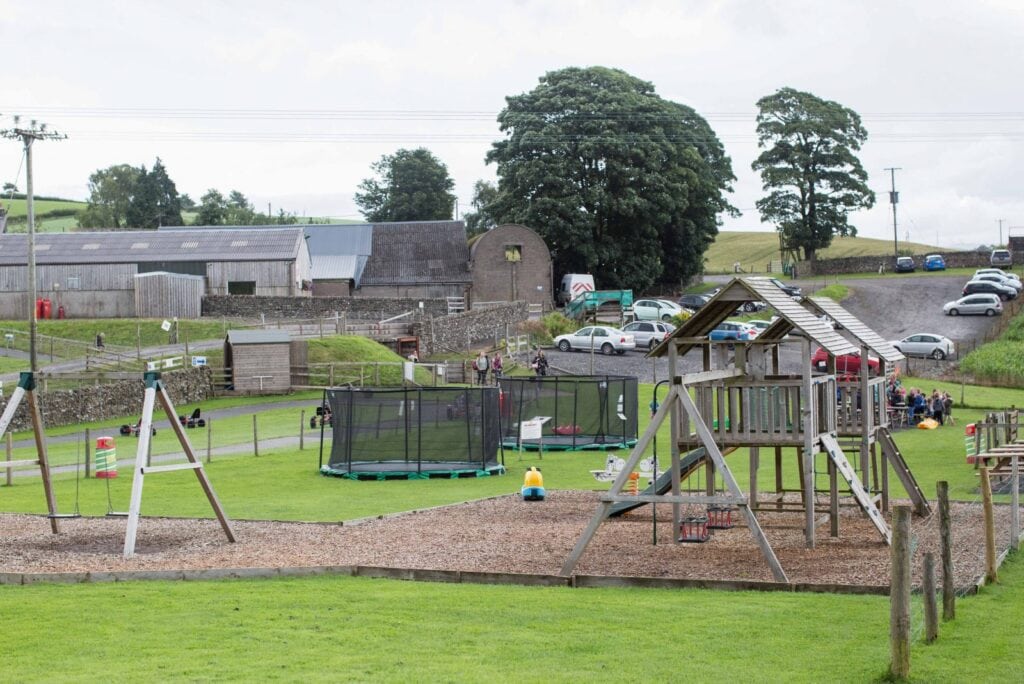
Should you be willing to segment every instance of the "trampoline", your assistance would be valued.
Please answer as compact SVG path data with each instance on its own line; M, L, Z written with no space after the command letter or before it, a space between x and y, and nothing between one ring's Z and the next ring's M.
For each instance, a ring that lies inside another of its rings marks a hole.
M638 431L638 381L636 377L616 376L582 376L561 375L534 377L508 377L501 380L502 393L500 403L503 446L507 448L558 450L577 450L627 448L636 444ZM537 417L547 417L540 439L520 440L519 427L521 421L530 420Z
M330 407L332 418L332 433L327 460L324 464L326 430L321 430L320 469L321 474L361 480L417 479L477 477L504 473L499 410L499 393L497 388L424 388L375 389L353 388L332 388L324 391L324 404Z

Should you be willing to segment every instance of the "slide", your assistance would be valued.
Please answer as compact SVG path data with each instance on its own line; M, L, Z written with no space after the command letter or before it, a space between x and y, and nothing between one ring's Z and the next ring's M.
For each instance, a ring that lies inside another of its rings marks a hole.
M680 460L680 479L684 480L705 462L705 450L702 446L684 455ZM643 490L642 494L646 495L653 494L666 494L671 490L672 476L671 470L667 470L657 478L654 484ZM608 517L616 517L647 504L644 503L619 502L611 507Z

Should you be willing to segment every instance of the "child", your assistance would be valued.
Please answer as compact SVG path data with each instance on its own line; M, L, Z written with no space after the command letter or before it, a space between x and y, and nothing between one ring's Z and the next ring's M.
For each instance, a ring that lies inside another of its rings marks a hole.
M503 363L500 352L497 352L492 362L491 367L494 382L497 383L501 377L503 370Z

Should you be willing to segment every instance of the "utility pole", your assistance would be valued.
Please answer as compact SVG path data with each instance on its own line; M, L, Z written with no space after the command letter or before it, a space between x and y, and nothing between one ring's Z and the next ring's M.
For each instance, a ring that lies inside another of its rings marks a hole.
M1002 226L1004 222L1004 219L999 219L997 220L999 227L999 241L996 246L998 247L1002 247L1004 243L1003 242L1003 235Z
M28 262L27 266L30 346L30 369L33 373L38 372L36 342L37 329L36 316L36 302L37 294L35 252L35 239L32 152L32 145L37 140L63 140L67 137L54 131L47 131L47 124L32 120L28 127L19 127L20 117L14 116L14 128L0 130L0 136L9 139L22 140L24 147L26 174L26 203L28 246Z
M889 167L885 169L891 172L891 184L890 201L892 205L894 237L894 258L898 258L898 244L897 221L897 205L899 200L898 193L895 188L895 170L901 170L901 167Z

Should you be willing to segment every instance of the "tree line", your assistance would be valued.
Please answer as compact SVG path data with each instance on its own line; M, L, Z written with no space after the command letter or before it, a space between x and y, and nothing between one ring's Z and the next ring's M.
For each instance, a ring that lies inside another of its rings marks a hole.
M598 272L603 286L645 289L655 285L678 286L702 270L704 253L717 234L722 216L740 213L726 199L735 180L731 160L710 124L691 107L659 97L653 85L616 68L564 68L545 74L531 92L508 97L497 119L502 136L490 149L485 160L496 167L497 183L475 182L471 210L464 216L469 234L478 234L503 223L521 223L537 230L550 249L556 272ZM791 88L783 88L757 101L756 133L761 153L751 166L759 172L766 195L756 203L763 222L774 224L786 246L811 259L837 235L857 235L847 218L852 211L873 206L875 198L856 153L868 137L857 113L843 105ZM355 198L367 221L451 220L455 211L454 185L445 165L425 148L387 154L372 166L375 176L363 181Z

